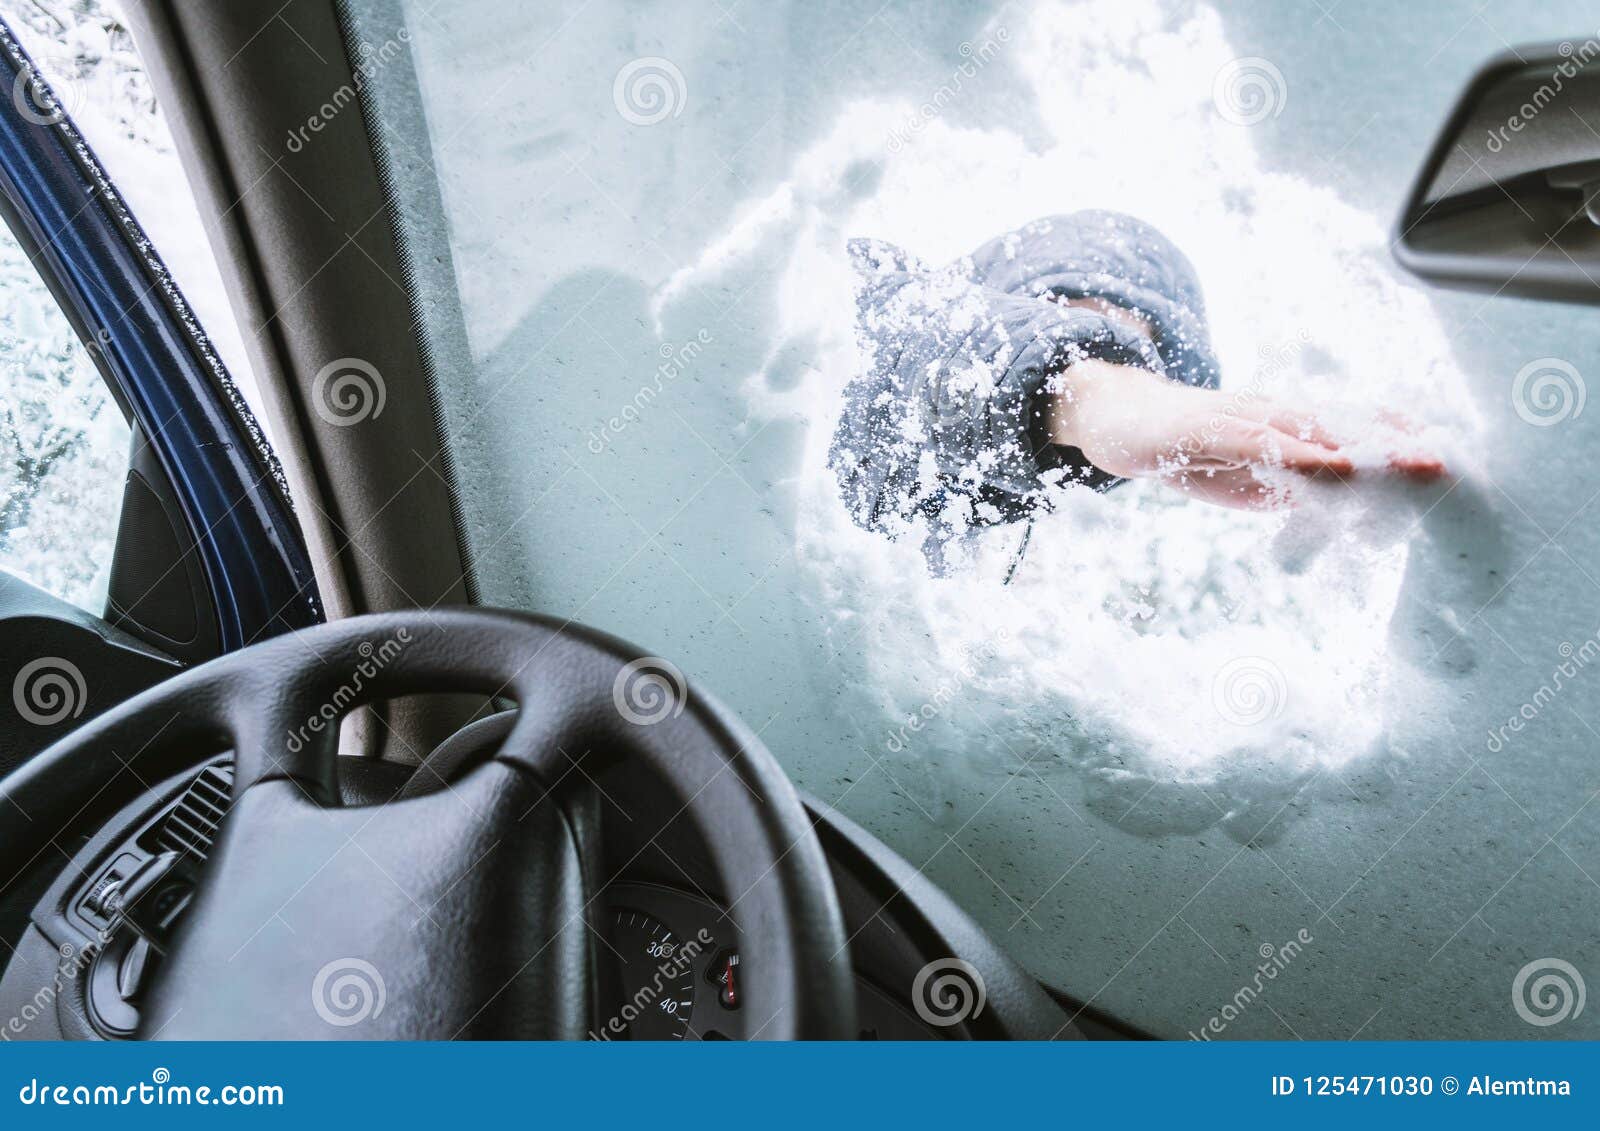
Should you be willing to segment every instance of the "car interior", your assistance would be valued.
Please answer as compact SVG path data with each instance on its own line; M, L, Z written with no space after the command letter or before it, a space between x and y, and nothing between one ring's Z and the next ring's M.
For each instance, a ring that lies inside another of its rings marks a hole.
M278 412L299 425L278 435L283 472L267 466L213 378L203 403L242 466L229 487L257 504L258 538L276 547L287 568L229 623L218 616L211 565L155 445L139 442L125 492L106 618L95 618L12 576L4 588L7 654L62 657L84 674L88 705L51 728L6 729L7 801L28 817L6 825L6 1014L103 932L105 940L30 1036L97 1039L339 1035L300 1003L299 967L349 949L388 970L387 1008L363 1037L798 1039L1077 1038L1097 1020L1050 996L925 878L838 812L796 792L758 738L707 696L642 669L640 693L660 692L676 710L660 727L606 727L615 675L640 655L575 623L508 613L450 614L471 600L448 469L406 298L389 280L403 275L378 164L357 112L328 123L339 137L276 178L262 152L350 79L338 6L321 4L259 31L260 50L240 52L264 20L254 6L151 5L137 13L140 43L164 79L161 94L202 199L217 203L259 183L240 208L217 207L211 235L229 249L227 281L260 315L281 310L256 369ZM293 375L332 356L365 358L383 373L391 409L365 429L322 421ZM929 961L952 957L979 971L987 1005L950 1031L931 1027L909 1008L912 981ZM352 723L312 736L296 769L274 752L247 768L244 734L292 733L340 688ZM306 825L247 833L241 800L252 780ZM201 944L199 892L230 892L249 906L217 909L219 936ZM689 957L661 987L645 949L675 942ZM385 658L398 633L408 638L392 665L351 693L363 656ZM279 920L288 904L349 941L297 933ZM182 686L233 657L238 683ZM511 719L534 717L532 693L556 730L519 734ZM173 345L198 386L206 381L193 339ZM245 712L282 693L277 718L244 723ZM283 632L275 662L254 643ZM122 717L135 729L115 736L95 730ZM416 606L418 613L373 619L360 614ZM188 974L168 954L181 932ZM260 575L276 564L249 548ZM261 98L262 86L307 97ZM321 50L288 52L297 36ZM28 65L13 41L12 71ZM327 633L348 626L347 648ZM298 502L288 522L285 484Z
M572 365L567 351L601 354L630 396L657 344L629 357L586 338L648 339L649 296L604 305L630 284L596 269L522 323L502 318L497 347L521 353L515 405L495 400L483 310L521 278L510 260L534 222L488 239L500 215L471 221L483 165L447 169L447 118L462 78L429 61L428 37L474 52L492 49L493 15L469 34L429 4L342 0L212 4L127 0L124 10L213 252L226 302L243 333L262 423L49 77L10 28L0 28L0 78L22 97L0 123L0 213L103 382L127 431L125 466L115 469L115 534L101 616L9 571L0 574L0 675L10 710L0 734L0 1017L30 1015L21 1039L1127 1040L1180 1035L1194 1020L1164 1022L1039 966L1003 926L1030 907L951 898L907 839L896 849L847 813L854 781L813 772L802 723L775 728L731 677L705 683L648 619L635 630L548 579L635 577L634 549L584 524L611 504L651 515L638 539L654 563L634 599L666 610L701 586L674 566L686 543L717 546L725 515L664 535L679 502L649 480L490 459L507 420L562 412L538 393L539 373ZM1600 143L1556 114L1538 118L1490 163L1460 155L1568 56L1551 46L1485 61L1424 154L1393 230L1394 259L1422 286L1594 304ZM769 622L760 577L723 609L754 655L788 629ZM700 486L761 473L730 452L755 436L714 437ZM505 145L539 164L565 127L539 118L537 83L518 106L542 127ZM624 158L599 166L591 194L625 199L612 222L637 214ZM453 306L461 264L496 257L481 309ZM730 661L752 685L824 666L805 653L766 676L741 654ZM512 574L498 567L509 540L549 551ZM728 625L710 617L681 637L713 651ZM575 498L557 517L518 524L551 493ZM1586 73L1569 96L1600 112L1600 92ZM694 162L659 151L672 176L695 179ZM818 720L849 709L824 695L808 700ZM456 382L483 419L463 428ZM998 872L1025 837L982 858ZM737 279L716 297L719 312L740 303ZM667 425L689 446L699 417ZM655 146L666 131L622 123Z

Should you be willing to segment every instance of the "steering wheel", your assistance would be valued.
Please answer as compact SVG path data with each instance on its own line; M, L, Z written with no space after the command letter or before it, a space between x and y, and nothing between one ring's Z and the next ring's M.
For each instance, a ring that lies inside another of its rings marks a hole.
M842 918L823 852L791 783L754 734L708 697L660 675L661 662L595 630L517 612L452 608L356 616L254 645L191 669L91 720L13 774L6 790L29 819L0 822L0 858L23 862L40 856L82 805L126 769L144 781L161 780L222 749L235 752L234 800L169 956L148 993L140 1035L165 1038L580 1039L597 1020L587 914L592 883L567 813L551 793L563 775L622 759L670 790L706 846L750 958L741 968L750 1033L771 1039L845 1039L854 1036L854 990ZM356 706L397 695L461 691L515 700L518 716L502 746L443 789L374 806L340 807L336 774L337 719ZM353 968L378 981L376 1006L358 1026L332 1025L320 1002Z

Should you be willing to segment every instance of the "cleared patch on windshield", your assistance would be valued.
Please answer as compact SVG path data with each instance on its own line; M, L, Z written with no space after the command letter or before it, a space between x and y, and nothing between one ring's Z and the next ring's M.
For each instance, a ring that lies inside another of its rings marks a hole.
M1211 8L1173 22L1155 3L1047 6L976 36L955 79L965 91L1022 78L1026 111L1002 126L899 97L849 103L776 189L749 200L724 233L655 295L656 328L668 342L693 336L697 291L763 285L775 262L779 333L740 389L756 419L803 419L807 437L797 478L796 546L814 613L828 625L834 663L818 674L818 693L848 712L864 746L931 820L953 819L972 773L1084 776L1096 814L1126 831L1159 836L1221 826L1240 841L1269 841L1306 803L1381 795L1405 752L1389 740L1396 715L1439 710L1439 682L1472 669L1478 648L1469 621L1500 585L1498 524L1480 489L1472 455L1479 425L1445 331L1427 299L1391 267L1385 219L1348 205L1328 182L1278 171L1259 152L1249 121L1281 97L1268 72L1245 72ZM923 539L886 537L854 523L828 457L852 380L864 366L848 241L885 240L932 264L954 263L987 240L1038 219L1110 207L1159 227L1192 260L1203 287L1224 394L1315 399L1350 439L1354 476L1297 484L1297 507L1254 512L1209 507L1149 481L1100 492L1057 482L1048 514L974 528L951 567L931 570ZM1360 439L1372 408L1402 411L1415 437L1443 456L1450 476L1430 485L1380 475L1389 438Z

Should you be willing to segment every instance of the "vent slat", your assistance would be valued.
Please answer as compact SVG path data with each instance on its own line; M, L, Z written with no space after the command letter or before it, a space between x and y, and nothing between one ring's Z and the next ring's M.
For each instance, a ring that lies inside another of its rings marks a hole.
M213 813L219 818L226 813L230 799L225 794L215 799L201 795L201 791L195 790L187 800Z
M194 819L194 815L181 808L172 812L169 817L169 827L175 827L180 828L191 835L197 842L209 844L215 838L216 826L212 825L205 827L199 822Z
M208 767L196 777L163 822L157 837L163 849L190 854L200 860L205 860L214 844L219 827L231 804L232 780L231 766L214 766Z

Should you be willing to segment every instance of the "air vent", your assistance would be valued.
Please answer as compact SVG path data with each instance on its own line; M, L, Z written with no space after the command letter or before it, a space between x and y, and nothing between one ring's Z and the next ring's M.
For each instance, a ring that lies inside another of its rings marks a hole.
M158 849L183 853L198 861L206 859L214 843L220 823L232 801L233 770L230 763L209 765L194 779L178 803L162 821L156 839Z

